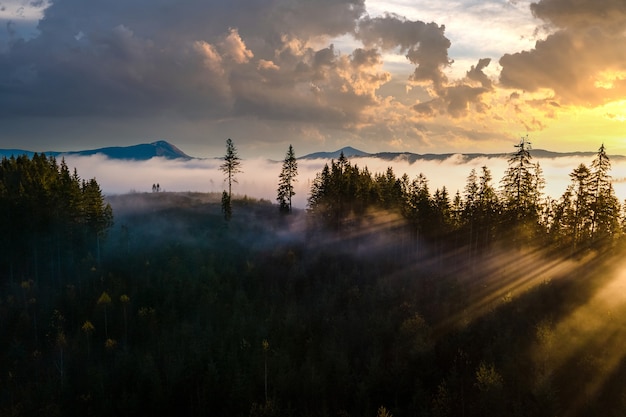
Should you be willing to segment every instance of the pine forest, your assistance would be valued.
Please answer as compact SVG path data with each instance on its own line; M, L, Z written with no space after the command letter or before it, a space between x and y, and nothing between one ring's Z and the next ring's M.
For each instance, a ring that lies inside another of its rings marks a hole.
M292 207L297 170L295 151L291 145L276 176L277 195L260 201L237 194L237 174L247 168L230 138L221 169L225 177L224 193L160 192L104 195L96 179L84 179L64 162L41 154L4 158L0 163L0 416L331 416L335 417L626 416L626 343L625 206L614 192L610 158L603 144L587 164L572 167L568 187L558 199L546 195L542 167L533 160L528 140L524 137L512 150L504 176L497 179L487 166L469 172L463 190L431 189L425 175L412 178L392 170L373 173L342 155L324 166L310 185L307 208Z

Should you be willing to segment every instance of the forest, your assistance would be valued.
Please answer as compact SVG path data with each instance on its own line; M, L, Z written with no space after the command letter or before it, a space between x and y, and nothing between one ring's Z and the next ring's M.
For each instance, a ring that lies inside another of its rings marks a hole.
M292 146L277 177L277 204L236 194L236 174L246 167L230 141L222 170L229 181L225 193L134 193L104 196L96 179L85 180L63 162L41 155L6 158L0 162L0 388L0 416L115 416L158 415L398 417L407 416L625 416L626 278L624 264L625 209L614 193L606 149L602 145L593 159L572 169L569 186L558 200L544 195L542 168L533 161L527 142L523 138L511 154L505 175L497 184L487 166L469 173L464 189L451 193L445 188L431 191L424 174L412 179L394 172L372 173L342 156L326 165L312 182L306 210L290 207L297 167Z

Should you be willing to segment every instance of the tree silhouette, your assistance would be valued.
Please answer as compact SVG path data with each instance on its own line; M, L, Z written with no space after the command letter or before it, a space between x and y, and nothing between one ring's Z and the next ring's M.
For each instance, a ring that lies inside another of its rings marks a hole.
M289 148L284 159L282 169L279 177L279 181L277 193L277 199L279 203L279 208L281 212L289 213L292 209L292 198L295 194L293 183L296 181L296 177L298 173L297 168L297 162L292 145L289 145Z
M221 171L226 175L226 179L228 183L228 194L229 198L232 198L232 183L237 183L236 174L243 172L240 167L241 165L241 160L238 155L237 150L232 140L229 138L226 142L226 153L223 159L224 161L220 166Z
M232 217L232 207L231 200L229 194L225 191L223 191L221 201L221 206L223 215L225 220L229 221Z
M232 216L232 182L237 183L236 174L243 172L240 167L241 161L238 155L237 150L232 140L229 137L226 142L226 153L223 159L225 161L220 165L220 169L226 176L226 180L228 183L228 193L224 192L222 196L222 211L226 220L230 220Z
M530 154L531 145L527 136L521 138L519 144L513 145L518 149L508 160L509 165L501 182L504 212L506 216L505 224L519 241L533 238L538 234L539 216L539 204L543 180L539 167L531 162L532 158Z
M618 218L621 207L619 202L615 195L609 172L611 168L610 158L606 153L605 145L603 143L597 153L591 165L590 180L590 193L592 197L591 207L593 212L591 227L591 237L595 240L609 240L619 232L619 225Z

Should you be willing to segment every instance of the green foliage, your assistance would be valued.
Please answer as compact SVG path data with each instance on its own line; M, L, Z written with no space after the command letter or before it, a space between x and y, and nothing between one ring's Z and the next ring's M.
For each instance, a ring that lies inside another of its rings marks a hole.
M73 263L90 253L98 255L100 242L113 223L112 207L105 202L99 186L95 179L87 181L80 179L76 171L72 175L64 161L59 165L54 158L36 154L31 158L24 156L5 158L0 162L0 231L2 235L0 257L1 269L9 274L4 279L24 275L38 279L41 273L59 280L74 267Z

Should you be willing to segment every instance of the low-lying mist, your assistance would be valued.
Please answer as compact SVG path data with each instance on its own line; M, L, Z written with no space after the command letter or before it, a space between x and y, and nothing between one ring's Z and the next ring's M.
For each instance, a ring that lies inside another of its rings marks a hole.
M153 184L158 184L161 191L178 192L182 191L215 192L219 193L226 188L225 177L219 168L222 159L169 160L157 157L147 161L112 160L100 155L86 157L68 156L64 159L70 168L76 167L82 178L96 178L106 195L134 192L151 192ZM391 166L398 178L406 173L411 180L421 173L428 179L431 192L446 187L451 196L458 190L462 193L471 170L476 169L479 175L481 166L487 166L492 173L494 185L498 186L508 166L507 160L503 158L483 158L467 159L460 155L455 155L443 161L419 161L412 164L402 160L389 161L377 158L355 158L350 160L361 168L367 167L371 173L383 173ZM237 182L233 188L233 193L275 202L278 177L282 167L282 161L271 161L259 158L242 160L242 172L236 176ZM536 158L532 161L541 165L546 183L545 194L556 199L562 195L570 182L569 174L581 163L590 166L593 158L577 156L550 159ZM327 160L298 160L298 174L293 205L298 208L306 208L311 183L322 169ZM613 187L620 201L626 200L626 160L612 160Z

